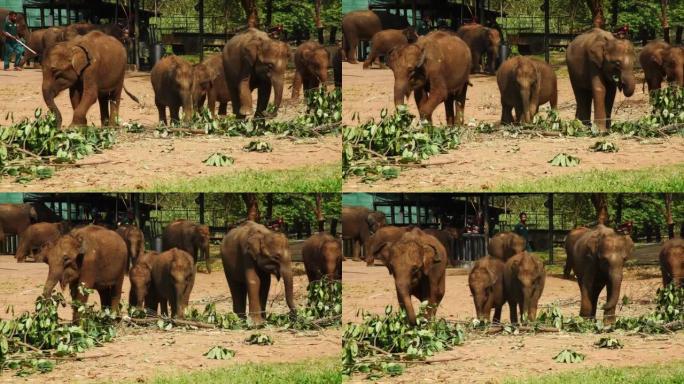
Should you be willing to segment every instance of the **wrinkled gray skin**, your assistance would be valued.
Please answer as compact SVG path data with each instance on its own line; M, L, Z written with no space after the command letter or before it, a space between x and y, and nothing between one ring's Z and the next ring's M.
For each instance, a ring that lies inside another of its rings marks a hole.
M595 28L576 37L569 45L566 52L566 59L570 80L577 104L576 118L588 125L590 124L592 101L594 105L594 121L600 132L607 132L610 127L613 106L617 89L621 90L626 97L631 97L635 89L635 80L633 70L635 55L633 45L627 40L617 39L609 32Z
M670 239L662 247L659 257L662 275L663 285L664 287L673 282L675 286L684 287L684 240L680 239Z
M506 261L504 268L504 289L506 297L510 310L510 320L513 324L518 322L518 309L521 316L528 321L535 321L540 296L541 298L545 283L545 270L542 261L537 257L525 251L510 258Z
M476 312L477 318L481 320L492 321L496 323L500 322L502 308L505 303L503 270L504 272L504 262L498 259L488 256L478 260L473 266L468 278L469 287L472 295ZM495 309L493 319L492 320L491 315L491 309Z
M223 240L221 247L221 254L224 271L232 297L234 313L242 317L248 315L255 325L263 324L265 317L267 300L271 282L271 275L283 280L287 305L292 315L296 313L293 289L293 277L288 240L284 234L272 231L260 224L251 221L247 221L236 228L230 230ZM248 299L249 311L245 312Z
M417 227L406 233L397 241L390 246L389 253L386 263L389 273L394 277L397 296L401 308L406 311L410 324L416 325L416 316L410 296L416 296L421 302L427 300L429 305L426 315L427 319L434 317L445 292L445 273L447 261L446 251L441 243L435 237L426 234Z
M526 242L523 237L513 232L500 232L490 238L487 250L489 255L504 261L508 260L512 256L522 252L526 249Z
M137 306L142 306L156 313L157 304L161 307L161 315L168 315L168 306L171 306L171 316L175 318L182 318L189 302L190 295L194 285L195 271L193 260L190 254L177 248L160 253L151 253L149 258L143 257L141 261L136 264L131 272L131 282L132 288L131 295L135 289Z
M497 72L497 83L501 95L502 113L501 124L521 123L526 124L532 122L533 117L537 114L539 106L549 102L552 109L557 109L557 79L552 67L543 61L528 57L516 56L503 63ZM515 120L511 113L515 108Z
M389 249L392 243L399 240L403 234L412 229L411 227L383 226L373 233L365 244L364 252L367 265L370 266L374 265L375 259L379 259L384 265L389 256Z
M164 251L169 250L175 247L185 251L192 255L195 263L202 257L205 259L208 273L211 273L211 264L209 260L209 256L210 234L208 226L196 223L189 220L176 220L167 226L162 234L162 248Z
M620 291L623 275L623 268L625 261L632 255L634 244L628 235L617 234L613 229L603 225L599 225L586 231L572 242L566 244L566 248L570 250L567 257L572 258L572 265L576 275L581 294L581 301L580 316L593 318L596 316L598 297L605 286L607 293L607 300L604 306L604 323L608 324L615 321L615 309L620 295Z
M352 252L353 260L357 261L361 259L361 253L370 236L386 224L386 219L384 213L367 209L369 208L354 206L342 207L342 214L341 219L343 239L352 241Z
M319 233L313 235L302 244L302 257L309 282L320 281L325 275L329 281L341 280L342 276L342 248L339 239L325 233Z

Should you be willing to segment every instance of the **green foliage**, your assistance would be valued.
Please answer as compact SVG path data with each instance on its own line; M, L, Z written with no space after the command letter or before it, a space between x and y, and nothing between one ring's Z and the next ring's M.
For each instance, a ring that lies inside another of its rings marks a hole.
M565 349L559 353L553 358L555 362L562 363L578 363L584 361L585 355L581 353L569 349Z
M267 313L267 322L272 325L279 327L300 330L318 329L322 326L337 326L341 325L342 306L342 283L339 281L330 281L324 278L323 280L310 283L308 287L307 302L306 307L298 309L296 313L292 314L283 314Z
M440 153L444 153L448 150L456 148L460 142L460 128L454 127L437 127L427 123L418 121L408 111L407 105L398 106L394 114L388 115L386 108L381 111L381 120L377 123L373 120L354 127L348 126L343 128L343 178L351 175L362 176L367 181L373 181L381 177L388 178L396 177L398 172L397 168L387 167L388 163L418 163Z
M265 141L257 140L253 141L251 141L246 145L243 148L244 151L251 152L272 152L272 148L271 144Z
M620 340L616 338L608 337L601 337L595 344L598 348L615 349L622 349L624 346Z
M217 312L215 303L210 303L205 306L203 312L199 312L199 310L195 308L186 309L185 318L192 321L196 321L211 324L221 329L229 329L233 330L238 329L244 329L247 325L245 321L232 312L222 313Z
M235 351L221 346L213 346L210 350L203 354L203 355L209 359L221 360L225 360L234 357L236 353Z
M62 130L57 127L55 118L52 113L43 114L41 109L36 109L33 120L26 118L0 130L0 176L14 176L18 182L26 182L36 178L48 178L52 176L54 169L44 164L47 160L58 163L65 162L73 162L112 146L115 142L114 132L108 128L97 128L93 126L74 128Z
M557 110L551 109L546 111L545 115L539 113L535 115L531 124L527 128L558 132L565 136L573 136L577 137L582 136L587 136L592 133L590 129L584 125L581 121L576 119L568 120L562 120L559 115Z
M273 342L272 338L268 335L263 334L259 333L254 333L249 336L249 337L245 339L245 343L247 344L254 345L271 345L274 343Z
M652 107L651 114L644 116L636 121L630 121L614 122L611 126L611 131L631 136L644 137L659 137L674 134L684 135L684 88L672 85L671 86L651 91L649 100Z
M574 167L580 164L581 161L580 158L564 153L559 153L552 159L548 161L552 166L567 167Z
M209 166L223 167L226 166L233 165L235 161L234 158L231 157L222 153L216 152L211 155L202 162Z
M659 319L661 319L666 322L679 321L684 321L684 287L678 287L673 283L671 283L666 286L657 290L656 305L656 313Z
M465 331L461 326L450 323L442 319L429 320L425 318L426 302L420 307L415 326L410 325L406 314L403 310L395 312L391 306L386 306L384 315L362 313L363 322L359 324L350 323L346 325L342 339L343 347L342 357L343 373L349 375L355 372L367 373L372 377L376 377L386 374L400 374L402 370L397 366L396 361L400 357L404 360L422 360L439 352L462 344L465 339Z
M616 152L618 151L618 147L615 143L608 141L597 141L590 149L595 152Z

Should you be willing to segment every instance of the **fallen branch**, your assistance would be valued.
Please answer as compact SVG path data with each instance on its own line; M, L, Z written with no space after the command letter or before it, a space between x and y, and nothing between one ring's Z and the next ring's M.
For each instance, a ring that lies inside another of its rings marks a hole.
M15 340L17 339L13 340L12 341L12 342L27 348L35 352L41 353L45 352L44 351L31 345L19 340Z
M41 160L42 160L42 157L34 153L22 148L17 146L18 147L11 148L18 151L36 159Z
M194 326L198 328L209 329L216 329L215 325L210 324L201 322L192 321L177 319L165 319L158 317L148 317L146 318L130 318L125 321L127 321L138 324L156 324L160 320L168 321L175 325L181 325Z
M49 165L57 167L75 167L88 166L104 164L113 162L110 160L100 160L102 161L97 161L82 163L50 163Z
M106 353L104 354L97 355L81 356L55 356L51 357L51 359L60 360L77 360L75 361L86 359L95 359L99 358L108 357L112 355L111 353Z
M540 327L538 328L526 326L520 326L512 329L517 330L521 332L532 332L553 333L557 333L562 331L558 329L551 327ZM505 326L491 326L485 330L485 334L494 334L502 332L505 330Z

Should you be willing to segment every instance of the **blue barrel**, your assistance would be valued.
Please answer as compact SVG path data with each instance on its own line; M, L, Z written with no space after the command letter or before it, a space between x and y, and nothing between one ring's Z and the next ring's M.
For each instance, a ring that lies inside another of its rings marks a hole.
M499 59L497 64L497 68L506 60L509 53L509 47L505 44L507 43L503 42L500 47L499 54Z
M152 58L153 62L152 63L153 65L157 63L163 57L165 52L164 48L162 44L156 43L158 44L154 44L153 49Z
M161 252L162 250L162 238L158 236L159 237L155 237L154 242L154 250L157 252Z

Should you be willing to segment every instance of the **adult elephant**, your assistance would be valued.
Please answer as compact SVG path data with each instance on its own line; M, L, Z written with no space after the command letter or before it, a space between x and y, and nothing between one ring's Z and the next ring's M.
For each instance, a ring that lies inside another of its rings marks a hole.
M155 95L155 104L158 110L160 122L167 124L166 111L167 106L170 112L171 121L176 122L180 120L179 111L183 109L183 120L187 122L191 119L195 110L201 107L211 86L212 76L207 67L203 64L192 65L186 60L178 56L172 55L163 58L154 65L150 74L150 78Z
M308 90L318 88L322 83L324 86L328 79L328 69L331 57L328 51L320 43L313 41L308 41L301 44L296 50L294 54L295 72L295 76L292 87L291 99L298 99L302 87L305 93Z
M538 111L539 106L548 102L553 110L557 108L557 79L552 67L543 61L531 57L517 56L504 62L496 73L498 87L501 95L502 113L501 124L521 123L525 124L530 123ZM515 121L512 113L515 108Z
M472 73L479 72L481 65L481 59L482 55L487 55L487 71L493 74L496 70L496 66L499 56L499 50L501 43L501 35L499 31L495 29L486 27L479 24L468 24L460 27L456 33L470 47L472 63L471 69Z
M371 50L367 58L364 62L363 67L365 69L369 68L375 60L381 56L385 56L392 50L396 48L407 44L417 42L418 36L413 26L402 30L392 29L386 29L376 33L371 40Z
M368 266L374 265L375 259L379 259L384 265L388 259L390 246L401 238L403 234L412 229L412 227L386 226L383 226L376 231L368 240L365 245L364 253L366 262Z
M448 260L454 260L454 239L452 236L450 231L446 230L442 230L434 228L427 228L422 231L437 238L444 247L447 253Z
M445 293L445 275L447 260L446 251L438 239L425 233L418 228L413 228L390 246L388 258L385 263L389 272L394 278L397 297L401 308L405 310L410 324L416 325L416 315L411 300L411 296L416 296L421 302L428 300L427 318L433 318Z
M319 281L325 276L330 281L342 279L342 250L340 240L331 235L323 233L319 233L313 235L303 243L302 250L302 257L309 282Z
M31 225L25 230L21 234L20 240L15 255L17 262L24 262L29 255L33 255L35 262L41 262L44 256L43 249L47 245L56 241L61 236L69 231L69 225L65 222L52 223L40 222Z
M37 57L42 57L42 55L59 42L64 41L63 32L63 28L59 27L50 27L45 29L34 30L27 41L27 45L35 52L35 54L28 50L25 50L24 55L24 61L31 60Z
M382 24L380 18L377 14L369 10L359 10L346 13L342 19L343 41L343 47L346 59L350 64L357 64L357 48L360 41L370 41L375 34L382 30Z
M88 293L78 288L82 283L86 288L98 290L101 306L116 312L119 305L124 277L127 267L127 251L125 242L117 233L101 226L89 225L74 230L58 239L56 243L47 250L45 261L49 265L49 270L43 292L43 297L49 297L58 282L62 289L69 285L72 300L77 300L82 303L87 303ZM77 321L79 317L78 311L74 307L73 320Z
M211 268L209 247L210 243L210 234L208 226L200 224L187 220L181 220L172 221L164 230L162 234L162 248L164 251L169 250L175 247L185 251L192 255L195 264L199 261L200 255L204 258L207 268L207 272L211 274Z
M222 55L219 54L208 57L203 63L205 67L209 70L212 76L210 87L207 94L207 107L214 117L218 115L225 116L227 113L227 105L230 100L230 94L225 79L225 74L223 66L223 60ZM218 113L216 110L216 105L218 102Z
M576 118L582 121L586 124L590 124L592 100L594 105L594 121L600 132L607 132L610 127L613 105L617 89L622 91L626 97L631 97L635 89L635 80L633 72L634 56L634 48L629 40L617 39L612 33L596 28L576 37L569 45L566 52L566 59L569 75L577 106Z
M360 260L362 250L371 235L386 224L385 214L381 212L371 210L365 207L355 206L342 207L342 214L341 218L342 228L342 235L344 240L351 240L352 244L352 258L356 261Z
M581 301L580 316L592 318L596 316L598 297L605 286L607 293L607 300L604 306L604 323L612 323L615 319L615 309L620 295L620 291L623 274L623 267L626 260L633 252L634 244L629 236L616 233L613 229L603 225L599 225L586 231L572 243L566 245L570 250L568 257L572 259L572 263L581 293Z
M535 321L539 301L545 285L545 270L542 262L538 257L524 251L510 258L505 262L503 275L504 279L504 289L510 312L510 320L513 324L518 322L518 310L523 320L531 321Z
M114 38L98 31L94 31L84 36L80 36L69 41L59 43L50 49L42 63L43 78L42 87L43 98L48 107L55 115L57 125L61 127L62 116L54 100L58 94L64 90L69 89L71 104L74 110L71 126L83 126L87 125L86 115L91 106L98 100L100 108L101 125L117 124L119 116L119 108L121 93L125 88L123 84L127 61L126 51L121 43ZM127 94L138 103L138 100L126 90Z
M446 110L447 125L462 124L464 118L463 113L469 81L470 65L470 50L464 41L450 33L442 31L434 31L423 37L414 44L409 44L393 50L390 54L388 63L394 74L394 93L395 105L403 104L413 90L416 103L421 118L431 120L433 111L440 103L444 103Z
M513 232L500 232L490 238L487 248L488 254L493 257L505 261L517 254L526 250L526 240L521 236Z
M223 48L223 64L225 77L231 100L234 114L239 118L244 118L252 113L252 90L257 89L257 105L254 117L263 117L269 101L272 88L274 92L274 99L275 115L281 104L284 86L284 75L289 59L289 48L286 43L271 39L266 32L251 28L232 37Z
M135 265L137 260L145 251L145 239L144 234L140 228L132 224L125 224L119 226L116 231L124 240L126 244L128 253L128 262L129 266Z
M678 287L684 287L684 240L680 239L669 239L663 246L659 255L661 270L662 274L663 286L666 286L671 283Z
M247 221L236 228L230 230L223 240L221 247L221 254L224 271L231 293L234 312L241 317L245 317L246 302L249 301L249 317L256 326L264 322L266 306L271 282L271 275L275 276L278 280L282 277L285 288L285 299L292 314L296 313L293 289L293 278L288 240L284 234L272 231L260 224L251 221Z
M564 278L569 280L570 275L574 268L573 259L570 255L572 254L574 245L580 237L584 235L590 228L582 226L583 227L578 227L571 230L566 237L565 241L564 246L566 253L566 261L564 267Z
M4 241L6 235L19 235L27 229L32 223L37 221L38 215L34 207L30 204L0 204L0 241Z

